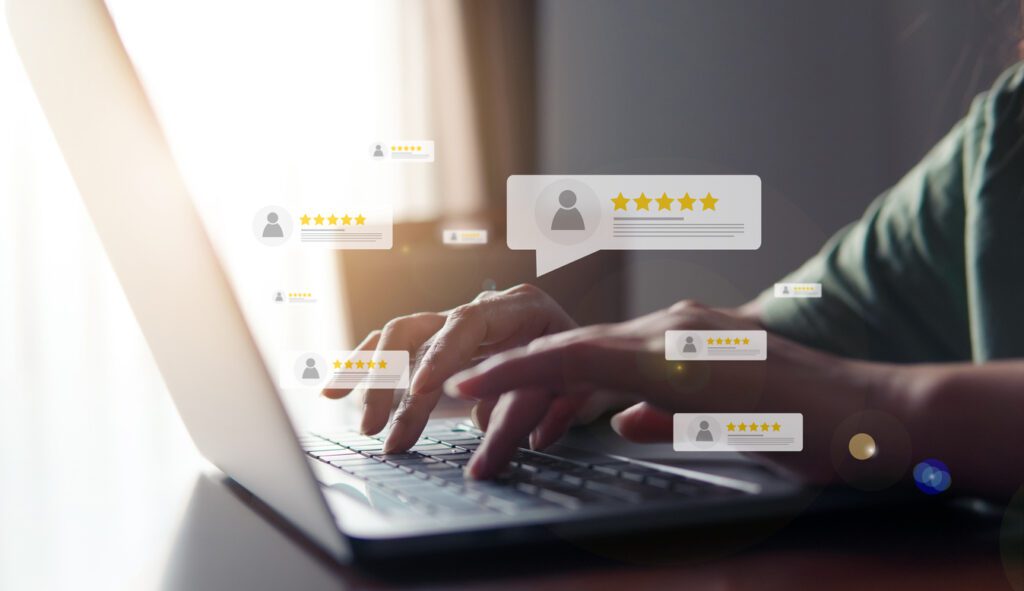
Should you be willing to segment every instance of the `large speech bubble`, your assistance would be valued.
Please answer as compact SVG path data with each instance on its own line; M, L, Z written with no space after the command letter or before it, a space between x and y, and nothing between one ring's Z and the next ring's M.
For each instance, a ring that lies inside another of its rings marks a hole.
M761 180L755 175L514 175L507 179L507 245L512 250L536 250L537 277L599 250L757 250L761 243Z

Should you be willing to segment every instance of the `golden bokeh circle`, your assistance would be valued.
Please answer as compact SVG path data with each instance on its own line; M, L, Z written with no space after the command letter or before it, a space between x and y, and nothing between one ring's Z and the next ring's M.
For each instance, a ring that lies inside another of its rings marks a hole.
M877 450L875 441L873 437L866 433L857 433L850 438L848 447L851 455L858 460L867 460L875 456Z

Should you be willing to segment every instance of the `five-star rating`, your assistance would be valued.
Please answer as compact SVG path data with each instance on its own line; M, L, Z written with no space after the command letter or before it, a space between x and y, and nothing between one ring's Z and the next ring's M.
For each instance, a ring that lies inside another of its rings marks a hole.
M613 211L645 211L649 212L674 211L697 211L695 204L700 203L700 211L716 211L716 204L720 201L709 192L703 198L697 199L686 193L681 197L676 198L670 197L666 192L657 198L652 198L641 192L638 197L630 198L619 192L617 196L611 198L613 205Z
M750 345L750 339L745 337L741 339L740 337L732 338L727 337L725 338L707 338L707 345Z
M389 363L385 360L375 360L371 359L366 361L360 360L350 360L343 361L336 359L332 363L334 370L362 370L387 369Z
M783 426L776 421L771 424L764 422L759 423L752 421L750 423L738 422L738 424L731 421L726 425L726 430L729 432L770 432L780 432Z
M302 226L316 225L330 225L334 226L339 225L365 225L366 219L361 213L354 217L351 216L347 213L340 217L337 216L333 213L326 217L318 213L312 217L305 213L299 218Z

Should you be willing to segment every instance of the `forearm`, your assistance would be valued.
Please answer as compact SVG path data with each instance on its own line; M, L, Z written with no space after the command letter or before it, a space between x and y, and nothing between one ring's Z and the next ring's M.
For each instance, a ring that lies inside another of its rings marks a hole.
M889 400L883 402L904 424L911 438L914 462L929 458L936 458L948 464L956 489L996 498L1007 498L1024 484L1024 359L975 365L969 364L931 364L902 368L894 372Z

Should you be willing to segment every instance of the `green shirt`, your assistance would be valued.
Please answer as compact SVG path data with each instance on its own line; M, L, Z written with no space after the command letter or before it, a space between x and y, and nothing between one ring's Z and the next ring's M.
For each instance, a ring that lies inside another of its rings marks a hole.
M770 289L760 296L766 328L811 346L852 357L899 362L966 360L980 361L1024 356L1024 63L1019 63L1003 74L992 89L976 98L967 116L906 176L874 201L862 218L837 233L817 255L783 281L822 283L823 296L819 299L774 298Z

